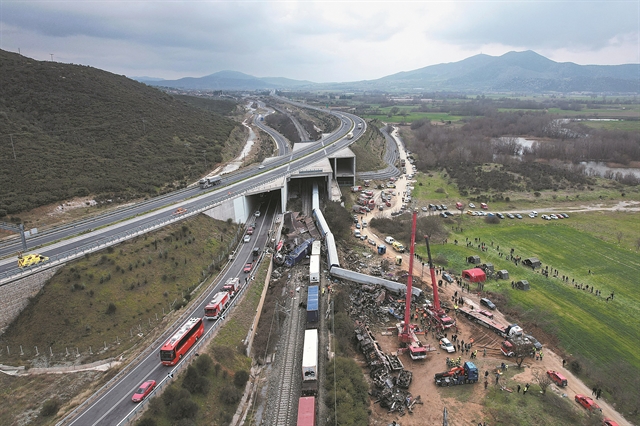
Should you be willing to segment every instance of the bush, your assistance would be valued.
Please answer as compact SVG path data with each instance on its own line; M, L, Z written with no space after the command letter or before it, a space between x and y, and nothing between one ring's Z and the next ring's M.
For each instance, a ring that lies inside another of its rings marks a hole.
M142 419L137 423L137 426L157 426L157 425L156 421L152 418L148 417L146 417Z
M243 388L247 382L249 378L249 373L245 370L239 370L241 371L237 371L234 375L234 385L239 388Z
M187 389L182 389L177 392L177 397L168 406L167 414L174 420L179 420L185 418L194 418L197 414L199 407L191 398L191 394Z
M579 374L581 371L581 364L576 360L572 360L570 363L570 370L575 374Z
M200 375L205 376L210 372L213 365L213 361L209 355L207 354L203 354L201 355L200 355L195 363L195 365Z
M498 224L500 223L500 219L496 216L489 216L485 217L485 223L490 224Z
M58 400L54 398L46 401L44 403L40 411L40 415L44 417L49 417L55 415L58 411L60 404Z
M230 384L226 384L222 389L220 395L220 400L225 404L231 405L235 404L239 402L243 394L241 390Z
M116 305L115 304L111 302L108 306L106 312L106 314L111 315L115 313L117 309Z

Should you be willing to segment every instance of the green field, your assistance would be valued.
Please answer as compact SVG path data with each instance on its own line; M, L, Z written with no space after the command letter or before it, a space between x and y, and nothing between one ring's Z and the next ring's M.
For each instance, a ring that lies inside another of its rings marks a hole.
M399 110L397 114L390 116L388 115L393 107L388 107L378 108L379 114L366 113L361 115L363 118L370 119L377 119L383 122L401 122L410 123L417 120L426 119L439 122L446 121L456 122L461 120L462 116L457 116L441 112L413 112L419 106L413 105L406 105L404 106L395 106ZM401 115L404 110L408 114L405 116Z

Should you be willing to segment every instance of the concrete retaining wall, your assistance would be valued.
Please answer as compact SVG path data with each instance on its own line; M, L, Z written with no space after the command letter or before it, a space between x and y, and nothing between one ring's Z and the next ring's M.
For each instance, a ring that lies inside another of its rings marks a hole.
M0 287L0 334L2 334L8 326L20 313L29 304L29 298L34 297L41 290L44 285L55 273L60 266L59 266L29 276L17 281L1 286Z

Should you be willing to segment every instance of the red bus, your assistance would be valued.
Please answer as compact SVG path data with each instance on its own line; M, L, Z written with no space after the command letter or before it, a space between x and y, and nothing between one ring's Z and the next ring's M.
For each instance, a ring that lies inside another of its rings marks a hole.
M163 345L160 351L160 358L163 365L172 366L176 364L182 357L204 333L204 326L202 318L191 318Z
M312 396L308 397L300 397L298 407L297 426L315 426L315 397Z

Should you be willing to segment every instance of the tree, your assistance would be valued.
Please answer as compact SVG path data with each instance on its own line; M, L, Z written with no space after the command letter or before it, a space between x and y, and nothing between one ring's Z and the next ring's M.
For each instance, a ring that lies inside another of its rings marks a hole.
M635 243L635 245L636 251L640 250L640 238L638 238Z
M511 341L513 348L514 358L518 368L521 368L521 365L526 357L530 356L533 351L534 347L530 342L523 339L520 339Z
M244 387L249 378L249 373L245 370L239 370L241 371L237 371L234 375L234 385L240 388Z
M543 394L545 394L547 389L552 383L552 381L543 369L533 368L532 373L534 380L542 390Z
M210 372L213 365L213 362L211 357L207 354L201 354L195 363L195 365L200 375L205 376Z
M620 231L616 234L616 238L618 242L619 245L624 236L624 233L621 231Z

